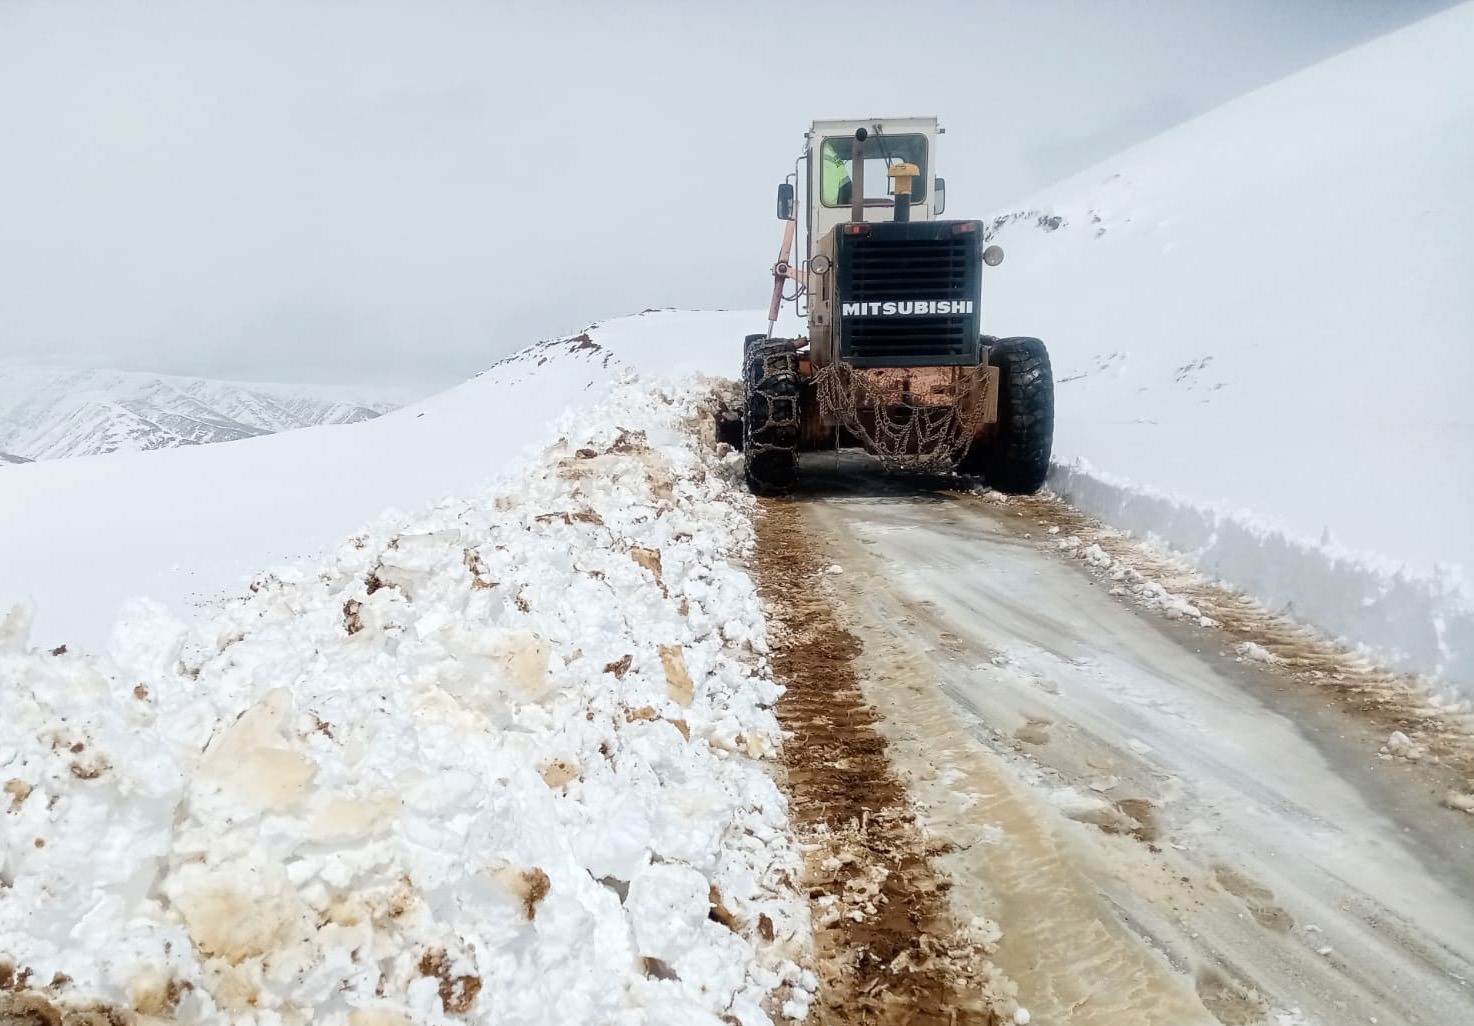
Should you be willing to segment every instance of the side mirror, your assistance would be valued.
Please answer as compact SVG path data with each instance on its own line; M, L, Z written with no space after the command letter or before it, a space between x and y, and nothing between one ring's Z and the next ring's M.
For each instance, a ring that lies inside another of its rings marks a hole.
M934 193L934 212L936 216L940 216L945 212L946 204L945 179L941 177L935 178Z
M776 208L778 220L792 220L794 215L794 207L795 193L793 184L784 181L778 188Z

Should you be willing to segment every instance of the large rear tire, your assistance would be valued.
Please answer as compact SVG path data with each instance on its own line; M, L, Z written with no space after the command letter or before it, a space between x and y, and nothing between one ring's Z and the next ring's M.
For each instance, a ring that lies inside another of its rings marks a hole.
M1052 370L1047 349L1038 338L1014 337L992 341L989 350L989 365L999 368L998 422L982 441L971 448L959 466L964 473L980 473L992 489L1009 494L1033 494L1043 485L1049 469L1054 423L1054 392Z
M746 481L751 492L757 495L770 496L788 494L796 482L802 387L798 370L797 346L792 341L749 336L744 343L744 367L743 449Z

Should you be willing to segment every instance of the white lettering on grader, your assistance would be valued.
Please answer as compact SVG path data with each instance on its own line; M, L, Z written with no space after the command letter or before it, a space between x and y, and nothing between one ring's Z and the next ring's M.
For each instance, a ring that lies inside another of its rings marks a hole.
M841 315L846 317L857 316L890 316L972 314L974 305L973 300L924 300L920 301L889 301L845 302L841 304Z

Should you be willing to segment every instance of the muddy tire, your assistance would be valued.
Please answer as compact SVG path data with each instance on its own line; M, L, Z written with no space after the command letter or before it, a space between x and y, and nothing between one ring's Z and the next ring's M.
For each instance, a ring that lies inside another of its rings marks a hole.
M1009 494L1033 494L1043 485L1049 467L1054 423L1054 391L1051 365L1045 344L1036 338L1014 337L990 342L989 364L999 369L998 421L990 433L970 449L959 468L965 473L981 474L990 487Z
M792 341L749 336L744 345L744 367L743 449L746 481L753 494L768 496L785 494L792 490L797 476L797 455L802 387L798 371L797 347Z
M747 377L747 370L752 348L756 343L767 340L768 336L764 333L746 335L744 340L742 366L740 376L744 383L744 395L738 399L738 409L720 405L714 415L717 441L729 445L734 451L742 451L745 445L744 430L744 419L740 408L745 399L745 384Z

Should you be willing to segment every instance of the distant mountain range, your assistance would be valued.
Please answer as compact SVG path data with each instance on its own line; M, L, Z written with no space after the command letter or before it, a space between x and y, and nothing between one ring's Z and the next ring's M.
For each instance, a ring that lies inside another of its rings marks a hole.
M0 364L0 466L43 460L230 441L309 426L351 423L371 419L400 406L400 402L372 389L242 383L109 370L74 370L22 364Z

